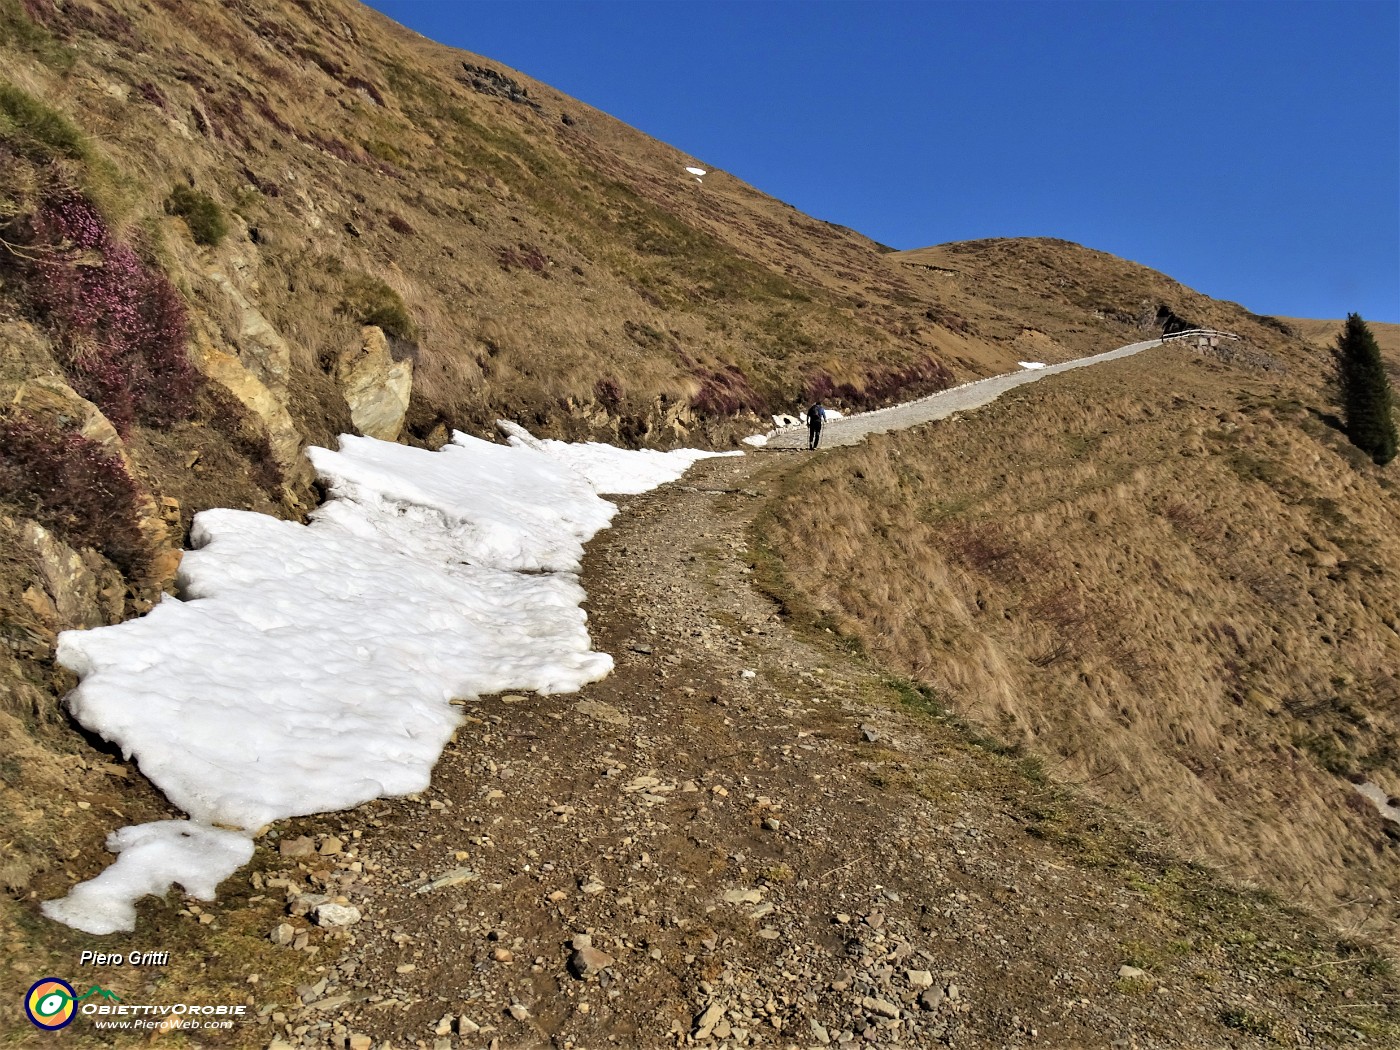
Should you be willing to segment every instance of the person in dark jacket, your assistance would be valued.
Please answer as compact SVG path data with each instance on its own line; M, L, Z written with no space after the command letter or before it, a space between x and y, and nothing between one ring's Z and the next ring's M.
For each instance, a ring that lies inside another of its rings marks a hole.
M818 402L810 406L807 411L806 416L809 433L809 450L814 450L819 447L822 427L826 413L823 406Z

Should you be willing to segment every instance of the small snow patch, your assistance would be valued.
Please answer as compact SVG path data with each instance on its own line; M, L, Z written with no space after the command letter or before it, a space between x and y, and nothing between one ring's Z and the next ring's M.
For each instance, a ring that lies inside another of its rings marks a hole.
M1024 369L1031 370L1042 369L1046 367L1046 364L1042 362L1031 362L1021 361L1017 363Z
M741 439L742 443L755 447L764 447L768 442L768 435L764 434L754 434Z
M685 168L686 172L694 176L702 177L707 174L707 170L702 168L692 166L688 166Z
M1400 809L1390 804L1390 796L1378 785L1369 781L1353 784L1354 789L1371 803L1382 817L1393 822L1400 823Z

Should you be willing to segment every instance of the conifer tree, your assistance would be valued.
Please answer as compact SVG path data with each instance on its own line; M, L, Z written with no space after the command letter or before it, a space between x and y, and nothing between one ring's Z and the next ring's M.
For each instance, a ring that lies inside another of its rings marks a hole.
M1393 396L1378 345L1367 325L1357 313L1348 316L1344 330L1338 338L1336 353L1347 435L1354 445L1369 455L1378 465L1385 465L1397 456L1397 431L1393 415Z

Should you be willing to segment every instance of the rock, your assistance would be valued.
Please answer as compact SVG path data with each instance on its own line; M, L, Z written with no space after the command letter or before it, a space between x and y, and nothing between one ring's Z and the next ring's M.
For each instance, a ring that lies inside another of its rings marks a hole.
M75 432L98 445L103 452L118 459L126 472L136 483L136 505L134 509L145 555L140 583L164 590L173 583L182 553L174 543L170 528L157 504L141 482L142 474L131 460L125 446L113 425L95 404L82 397L61 379L55 376L41 376L21 384L11 403L26 414L42 420L62 431Z
M1146 971L1130 965L1124 964L1118 969L1118 977L1122 979L1139 979L1147 977Z
M828 1045L830 1042L830 1036L826 1028L815 1019L810 1019L809 1024L813 1037L820 1045Z
M946 989L947 998L951 1001L958 1001L960 998L960 989L958 985L954 984L949 984Z
M585 946L575 950L568 961L568 967L570 971L577 979L582 980L597 973L601 970L612 965L615 961L613 957L591 946Z
M372 1043L372 1039L369 1035L361 1033L357 1033L350 1036L348 1042L349 1050L370 1050Z
M27 415L41 419L58 429L76 431L88 440L100 445L104 451L119 458L129 466L129 462L124 445L116 429L95 404L82 397L58 376L40 376L21 384L13 399L13 405Z
M597 700L582 700L573 705L576 711L599 722L621 726L629 725L630 719L621 710L612 705Z
M411 360L393 361L384 331L370 324L361 329L362 344L359 350L343 354L336 363L335 377L350 408L352 421L361 434L389 441L396 440L401 432L412 390L413 364Z
M279 853L283 858L298 859L311 856L315 851L315 843L312 837L303 835L293 839L284 839L279 844Z
M923 989L930 988L933 983L933 976L931 972L927 970L908 970L906 973L906 978L910 986L914 988Z
M453 1028L454 1017L450 1013L444 1015L435 1026L434 1035L439 1037L451 1035Z
M294 941L297 930L290 924L286 923L282 923L273 928L268 938L275 944L283 946L290 945Z
M883 733L873 725L867 724L862 724L860 728L864 738L868 742L875 742L879 740L883 737Z
M477 872L467 867L461 867L451 870L417 888L414 893L422 894L477 880L479 876Z
M206 336L191 340L191 359L205 377L221 386L260 422L266 434L273 458L290 485L297 486L309 483L312 478L312 467L302 454L302 436L283 401L233 354L220 349Z
M715 1027L724 1018L724 1008L718 1003L710 1003L695 1020L695 1038L700 1039L706 1039L710 1037Z
M264 385L285 395L291 371L291 351L287 342L259 310L249 302L226 275L218 271L209 271L207 277L223 294L230 304L235 324L227 334L238 350L240 360Z
M325 903L317 906L314 912L315 921L318 926L332 928L346 927L360 922L362 917L358 907L348 906L332 903Z
M344 847L343 841L339 838L335 836L328 836L322 842L318 851L320 855L325 856L335 855L341 853Z
M462 1013L457 1020L457 1031L459 1035L468 1035L475 1034L480 1031L480 1027L466 1015Z
M941 1006L945 998L945 994L942 987L935 987L927 990L922 993L919 998L920 1005L926 1010L935 1011Z
M35 522L4 519L0 524L0 542L11 549L23 549L37 578L21 597L31 615L21 617L29 633L42 637L44 644L51 646L61 630L97 627L121 619L125 611L126 584L116 568L94 553L80 553L59 540L55 535Z
M725 903L734 904L758 904L762 899L764 891L760 888L753 889L732 889L724 892L723 899Z
M592 946L592 937L589 933L580 932L573 935L569 946L575 949L580 949Z
M862 1007L871 1012L890 1019L897 1020L900 1015L900 1010L896 1005L883 999L866 996L861 1001Z
M510 1016L516 1020L522 1022L530 1019L532 1015L529 1009L522 1004L517 1002L511 1004L508 1009Z
M508 963L513 961L513 953L509 948L499 947L492 950L492 956L493 960L499 963Z
M311 914L319 905L331 902L329 896L316 894L297 894L290 897L287 912L294 917L301 917Z

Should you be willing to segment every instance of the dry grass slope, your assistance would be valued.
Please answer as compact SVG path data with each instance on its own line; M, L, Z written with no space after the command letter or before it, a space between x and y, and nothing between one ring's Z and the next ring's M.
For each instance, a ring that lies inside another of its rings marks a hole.
M1396 912L1395 830L1357 796L1346 777L1365 777L1400 792L1400 678L1400 547L1397 480L1359 456L1326 421L1333 406L1307 378L1312 363L1275 344L1286 374L1231 366L1180 345L1038 384L985 410L815 460L795 475L761 532L804 616L831 627L886 665L926 682L951 707L1044 762L1055 778L1085 785L1167 827L1194 855L1330 914L1347 929L1394 941Z

